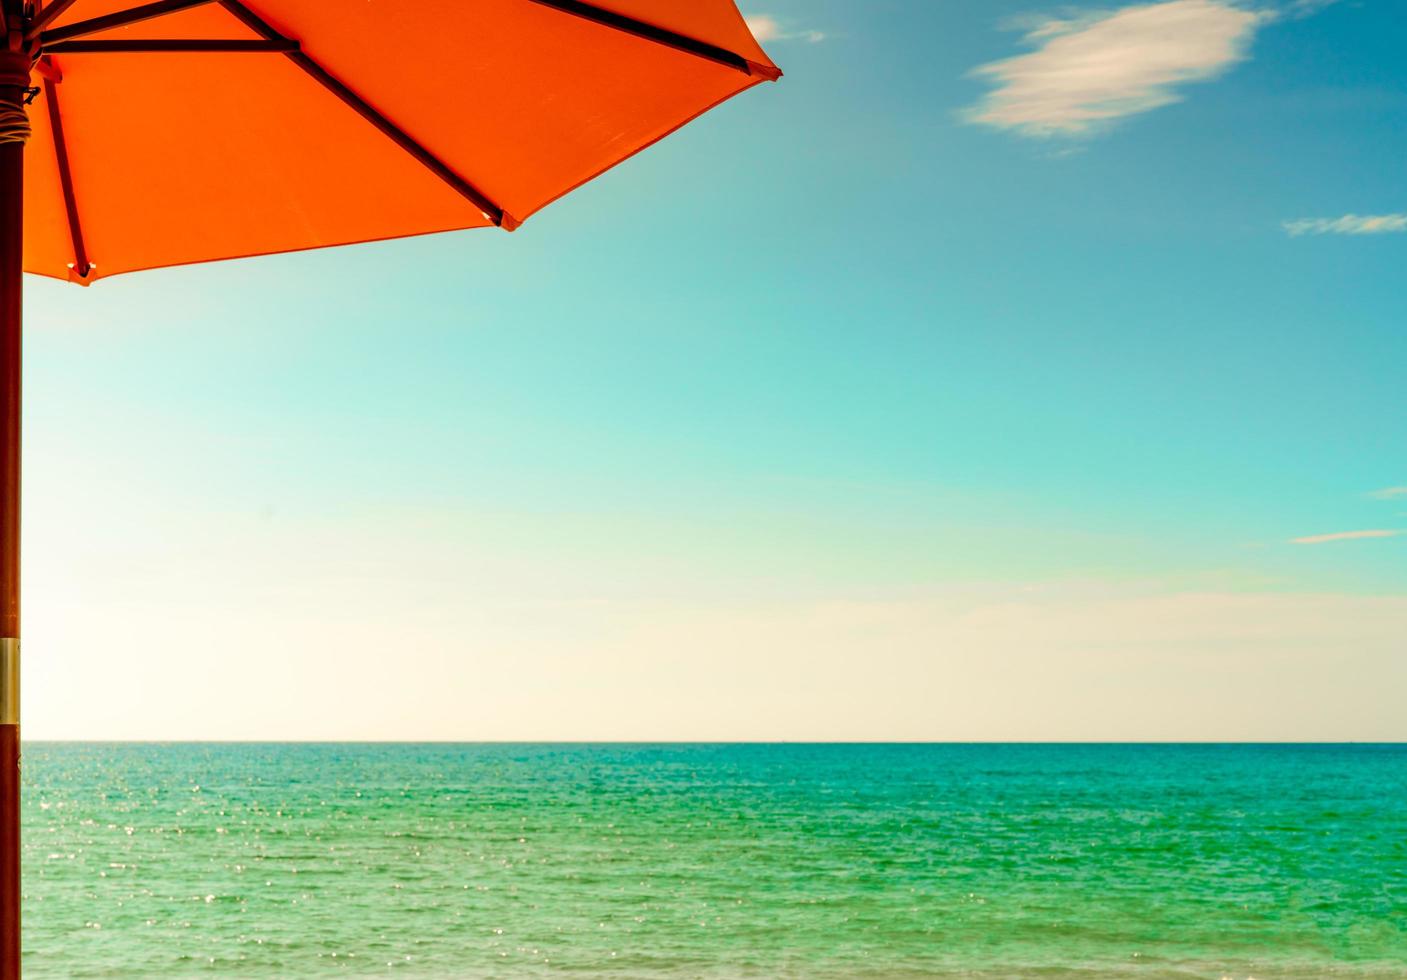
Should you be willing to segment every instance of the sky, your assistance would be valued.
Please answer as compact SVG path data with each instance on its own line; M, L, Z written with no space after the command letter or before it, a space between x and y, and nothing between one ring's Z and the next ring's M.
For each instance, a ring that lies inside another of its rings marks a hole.
M786 77L743 94L506 234L485 230L120 276L87 289L26 277L24 731L31 739L770 740L1401 740L1407 732L1407 339L1403 269L1407 259L1407 28L1393 0L1190 0L1094 6L1001 0L763 0L742 9Z

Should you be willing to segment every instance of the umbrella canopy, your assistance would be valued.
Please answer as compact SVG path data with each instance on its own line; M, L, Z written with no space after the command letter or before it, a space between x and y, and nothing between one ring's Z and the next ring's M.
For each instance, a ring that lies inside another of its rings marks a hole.
M32 132L25 161L25 270L81 282L140 269L491 225L511 230L546 204L647 146L716 104L780 73L761 49L731 0L363 0L167 0L136 6L118 0L49 4L51 17L34 38L43 54L33 74Z
M88 284L102 277L150 268L484 226L513 229L539 209L743 89L780 76L730 0L165 0L136 5L129 0L0 0L5 44L0 44L0 980L16 980L20 972L19 758L21 270Z

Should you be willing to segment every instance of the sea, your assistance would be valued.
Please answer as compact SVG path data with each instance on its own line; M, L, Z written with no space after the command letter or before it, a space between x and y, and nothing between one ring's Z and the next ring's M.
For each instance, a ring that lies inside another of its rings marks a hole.
M1407 745L524 744L131 744L27 743L24 748L24 962L26 978L345 977L464 978L955 978L1289 980L1407 978Z

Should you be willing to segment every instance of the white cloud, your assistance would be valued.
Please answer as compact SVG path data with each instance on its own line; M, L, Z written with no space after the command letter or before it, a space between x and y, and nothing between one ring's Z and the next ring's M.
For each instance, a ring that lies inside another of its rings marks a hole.
M1285 221L1283 227L1292 237L1307 234L1339 234L1356 235L1407 232L1407 213L1392 213L1380 215L1365 215L1347 214L1337 218L1308 218Z
M823 32L812 30L787 30L775 17L766 14L746 15L745 21L758 42L765 43L772 41L800 40L815 43L825 40L826 36Z
M1390 500L1403 497L1407 497L1407 486L1397 486L1380 489L1369 494L1376 499Z
M1292 539L1291 544L1312 545L1341 541L1352 540L1396 537L1404 533L1400 530L1380 529L1372 529L1316 535Z
M766 42L777 39L782 33L780 26L774 18L768 15L747 15L745 20L748 27L759 42Z
M1226 0L1168 0L1029 24L1024 39L1039 46L1034 52L980 66L974 74L993 83L994 89L967 112L968 121L1015 131L1026 136L1085 136L1124 117L1180 101L1179 86L1212 79L1245 57L1246 49L1257 28L1275 17L1271 12L1248 10Z
M1339 0L1293 0L1286 9L1286 13L1291 17L1297 18L1310 16L1324 9L1339 2Z

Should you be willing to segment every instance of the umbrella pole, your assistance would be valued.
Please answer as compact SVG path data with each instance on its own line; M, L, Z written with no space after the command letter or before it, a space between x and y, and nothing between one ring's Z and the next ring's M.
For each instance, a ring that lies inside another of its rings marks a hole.
M0 616L0 980L17 980L20 976L20 829L19 642L20 438L23 142L0 143L0 498Z
M23 161L27 124L13 112L22 110L29 74L29 57L21 53L16 31L22 30L20 0L2 0L8 36L13 42L0 51L0 980L19 980L21 947L19 667L21 403L21 313L23 230Z

